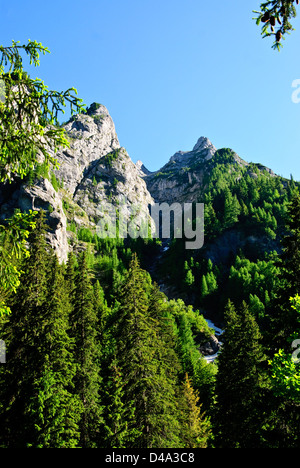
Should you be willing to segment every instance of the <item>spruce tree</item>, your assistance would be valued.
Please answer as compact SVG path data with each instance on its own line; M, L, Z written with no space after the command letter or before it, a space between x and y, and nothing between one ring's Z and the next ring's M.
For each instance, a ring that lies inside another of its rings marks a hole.
M135 428L141 433L132 446L138 448L154 448L175 447L179 444L178 435L178 410L174 386L169 376L174 372L166 367L165 356L166 350L161 349L164 342L161 341L162 331L158 326L156 313L160 313L153 303L149 312L150 301L149 296L151 286L145 273L141 268L135 255L132 260L120 296L120 307L118 321L118 360L123 375L126 392L126 401L134 402L136 424ZM154 302L157 304L157 298Z
M93 303L98 323L97 328L98 332L99 340L102 340L103 335L106 324L111 312L110 308L108 307L104 292L98 280L93 284Z
M187 317L186 313L181 313L178 318L179 325L178 330L178 338L177 342L178 354L180 358L184 372L189 374L191 376L195 375L198 364L199 358L200 358L198 348L197 350L196 346L190 323Z
M197 393L193 388L192 383L187 373L186 373L184 381L182 385L182 397L180 406L181 416L181 439L182 439L184 448L207 448L211 433L211 424L209 420L202 411L201 405L199 403L199 397Z
M68 257L67 262L65 267L64 278L65 279L66 289L68 293L69 300L71 304L74 302L75 287L76 265L76 260L75 255L71 251L68 255Z
M48 277L48 288L45 306L45 321L44 336L41 343L43 347L44 365L39 376L34 385L34 395L39 395L32 398L31 410L36 418L36 439L32 447L51 448L77 448L79 439L79 422L82 406L78 396L74 394L74 379L76 368L73 357L74 345L69 335L69 324L70 304L63 275L63 268L59 265L58 258L54 256L50 265L50 271Z
M270 315L269 346L271 350L279 351L278 349L290 350L289 338L298 327L298 320L297 313L290 306L290 298L296 296L300 291L300 195L298 191L294 193L288 208L286 225L287 233L282 242L283 251L279 263L280 271L279 278L280 284L275 296L277 296L270 309Z
M74 367L72 360L72 346L67 333L69 308L65 293L61 269L56 258L48 252L45 237L44 215L41 211L37 223L37 227L29 240L30 257L24 263L22 280L13 304L13 313L7 328L8 358L7 365L1 377L1 396L5 404L6 412L1 415L1 432L9 449L15 447L68 448L76 446L78 438L78 430L77 426L79 407L71 392Z
M205 274L204 276L203 274L201 281L201 290L200 288L201 297L202 299L206 297L209 293L208 287Z
M265 388L264 375L262 368L262 363L264 358L260 342L261 338L259 330L254 318L244 302L242 308L237 312L233 304L229 301L225 314L226 323L223 346L218 361L218 372L216 380L216 393L217 397L215 422L216 442L217 448L258 448L260 443L260 430L263 423L263 401Z
M39 213L36 228L32 233L29 239L29 249L30 255L24 262L22 266L23 272L18 290L11 308L13 313L4 333L7 349L7 363L1 375L1 398L5 410L0 419L0 436L8 448L16 447L25 448L28 441L33 440L35 435L34 420L28 414L27 408L33 393L35 379L40 377L40 371L43 366L43 354L41 346L41 341L44 334L45 322L45 305L47 294L47 267L49 263L49 256L45 239L45 224L43 211Z
M98 323L97 313L94 306L93 287L91 281L91 275L88 269L87 264L86 251L78 256L78 267L75 279L75 291L73 297L73 307L70 317L70 334L74 341L74 356L77 367L74 380L76 392L83 406L80 423L80 446L83 448L95 448L99 435L100 426L102 423L101 413L102 409L100 403L99 394L101 382L100 373L100 362L101 352L97 329Z
M104 394L103 398L104 408L103 415L104 421L102 441L103 447L112 448L127 448L132 446L137 438L141 436L140 432L135 427L135 412L134 401L130 401L125 397L126 388L124 385L124 378L115 358L114 358L109 367L109 373L106 384L104 387Z

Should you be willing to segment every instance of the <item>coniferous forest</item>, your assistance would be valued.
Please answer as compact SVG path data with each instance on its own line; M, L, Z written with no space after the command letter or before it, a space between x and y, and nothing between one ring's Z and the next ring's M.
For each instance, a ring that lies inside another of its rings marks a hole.
M287 230L282 242L282 253L263 254L257 259L240 250L230 265L182 258L181 278L185 278L187 263L194 279L192 285L184 280L180 289L184 298L191 288L198 290L197 299L209 310L213 303L225 328L222 349L215 363L208 363L199 352L199 337L208 339L210 332L207 323L197 309L180 299L168 299L142 266L150 246L132 240L132 246L125 246L124 241L94 237L85 250L76 255L71 253L66 264L60 264L45 239L47 227L43 211L39 212L35 227L28 239L29 256L22 260L20 283L16 293L6 300L12 312L1 319L1 337L5 340L7 357L6 364L1 366L1 447L66 448L293 448L299 447L299 391L297 362L292 360L292 342L298 337L300 304L298 294L300 196L295 187L287 201L290 184L280 192L285 199L280 205ZM92 249L97 244L97 253ZM205 277L207 286L203 287Z
M135 174L134 190L141 199L147 183L119 146L93 160L82 150L81 169L73 145L98 144L104 133L101 124L110 122L101 105L95 103L87 110L73 87L62 93L51 91L40 79L32 79L23 66L24 55L34 67L39 65L39 57L50 51L40 43L30 40L24 45L14 41L11 46L0 47L0 448L75 448L126 449L184 449L188 453L200 448L300 448L300 182L277 175L259 163L246 163L230 148L217 149L210 157L196 150L189 153L187 166L176 166L176 159L171 159L166 172L155 172L150 183L183 182L194 195L193 202L204 203L204 246L200 249L185 249L186 237L177 237L173 231L168 239L149 237L98 236L96 228L97 220L88 211L102 197L118 207L121 182L119 170ZM268 23L268 8L285 21L275 38L274 48L280 48L281 37L290 30L288 21L296 13L292 1L264 3L258 22ZM80 178L74 192L85 191L84 203L71 194L65 174ZM55 156L57 152L73 162L62 176ZM71 116L67 123L59 123L59 112L70 106ZM79 133L92 125L97 128L96 137ZM57 253L67 244L67 254L63 260ZM54 237L63 225L68 236ZM218 341L217 353L207 348ZM188 222L195 227L196 216ZM78 133L70 133L72 124Z

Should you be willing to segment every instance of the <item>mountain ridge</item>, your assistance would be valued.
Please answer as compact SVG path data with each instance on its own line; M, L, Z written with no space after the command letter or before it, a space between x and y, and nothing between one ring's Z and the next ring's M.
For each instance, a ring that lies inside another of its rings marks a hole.
M105 105L93 102L87 109L85 113L77 114L63 125L70 146L51 155L59 162L59 168L51 170L50 174L41 177L37 169L24 180L17 180L10 186L3 184L0 188L0 217L5 220L16 208L25 211L42 209L46 211L49 227L48 240L57 253L60 261L66 261L68 253L79 244L74 231L83 228L95 231L97 224L105 217L105 205L111 204L117 207L121 203L125 204L126 217L130 217L132 207L138 205L145 216L149 216L149 207L156 202L179 203L201 201L214 164L225 163L231 164L229 171L237 171L236 177L242 177L242 173L235 168L245 169L253 177L258 176L254 171L265 172L270 176L275 176L272 170L260 164L254 165L243 160L232 150L225 151L216 149L209 139L203 136L198 139L191 151L177 151L159 171L151 172L139 160L135 165L124 147L120 145L113 121Z

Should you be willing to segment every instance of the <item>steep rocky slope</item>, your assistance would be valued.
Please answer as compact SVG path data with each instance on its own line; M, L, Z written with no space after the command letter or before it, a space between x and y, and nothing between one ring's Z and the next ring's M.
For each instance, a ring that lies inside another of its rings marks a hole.
M207 137L200 137L192 150L187 152L180 151L176 152L162 168L154 172L149 172L140 160L137 164L141 175L146 182L148 189L156 202L161 203L165 202L170 203L177 202L181 203L199 201L199 196L203 191L206 182L205 178L209 173L212 167L209 163L213 158L217 150ZM233 156L232 164L241 167L245 167L249 169L249 173L255 178L255 174L252 171L252 165L242 159L234 152L232 152ZM274 176L275 174L271 170L260 164L255 164L259 171L265 171Z

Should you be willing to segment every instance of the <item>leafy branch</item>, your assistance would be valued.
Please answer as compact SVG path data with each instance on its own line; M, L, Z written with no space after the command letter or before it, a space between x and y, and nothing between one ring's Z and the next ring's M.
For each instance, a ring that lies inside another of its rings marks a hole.
M43 160L43 164L49 168L50 164L57 168L55 153L59 148L69 146L64 130L59 126L58 117L59 112L63 112L67 104L71 109L71 114L85 110L81 100L77 96L76 88L70 88L63 92L50 90L41 79L31 79L27 72L23 69L23 57L29 57L30 65L39 66L39 59L41 54L45 55L49 50L37 41L28 40L27 44L22 45L18 42L12 41L12 45L8 47L0 46L0 182L10 182L16 177L23 178ZM20 283L20 260L29 255L27 248L27 239L30 233L35 227L34 218L37 212L17 213L11 218L0 223L0 316L9 313L9 309L5 304L5 297L11 293L15 293Z
M252 11L259 16L255 18L257 26L263 23L261 32L262 38L270 37L274 37L274 41L272 48L279 51L283 47L282 40L285 40L285 35L290 33L294 29L291 23L291 20L296 17L297 13L295 3L299 5L299 0L271 0L260 4L261 11Z
M0 78L5 95L0 101L0 181L11 180L13 175L18 175L22 178L32 169L37 161L37 154L42 155L46 163L57 165L53 154L61 147L69 146L69 142L65 136L64 130L58 126L58 116L59 112L65 113L66 104L70 106L72 115L76 112L84 111L82 100L77 97L77 91L74 87L62 92L49 90L41 79L32 79L23 69L22 51L29 56L31 65L38 66L40 53L46 54L50 51L40 43L29 40L28 45L21 45L13 40L11 47L0 46Z

